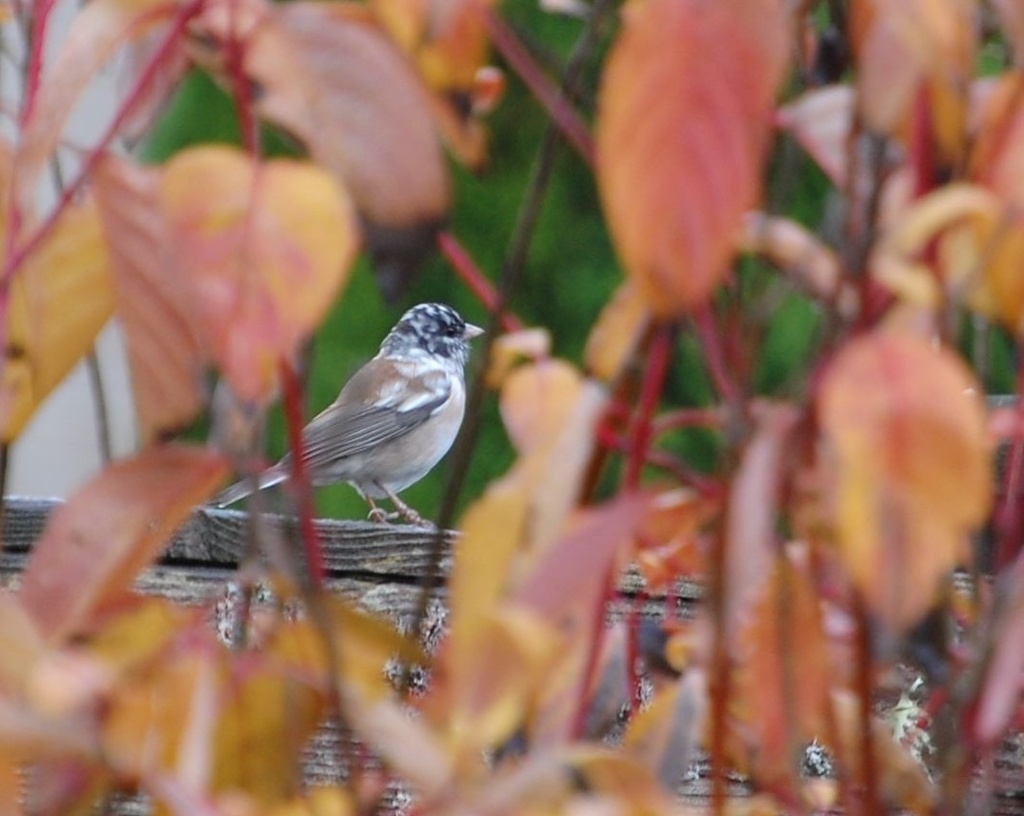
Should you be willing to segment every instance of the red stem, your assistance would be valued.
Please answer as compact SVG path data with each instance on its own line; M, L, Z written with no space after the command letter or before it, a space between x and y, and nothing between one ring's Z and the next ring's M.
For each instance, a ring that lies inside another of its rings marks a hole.
M36 0L33 12L30 49L20 121L22 127L27 122L33 110L38 93L38 89L41 81L43 54L48 24L56 0Z
M593 167L595 163L595 150L593 140L586 124L558 89L546 76L516 35L496 12L489 6L482 9L484 23L493 44L512 69L516 72L534 96L539 101L565 138L588 166Z
M254 158L260 153L260 136L258 123L252 111L252 94L244 69L245 50L243 41L238 37L238 0L232 0L229 4L229 36L225 44L227 70L231 79L233 100L235 105L243 147Z
M309 478L302 434L304 424L301 389L297 375L289 363L283 360L280 365L284 400L284 408L292 465L291 486L298 505L302 541L310 578L314 592L322 590L325 582L325 568L320 540L314 522L313 498Z
M720 428L724 421L723 413L720 408L707 408L681 409L665 413L655 418L652 423L652 432L655 438L670 431L697 427L708 428Z
M857 622L856 647L856 675L855 680L859 706L860 742L862 777L864 792L864 814L877 814L882 812L878 796L878 772L874 746L873 721L873 705L871 685L872 667L872 652L868 613L862 598L858 592L855 602L855 610Z
M703 305L693 316L696 333L704 351L704 357L713 383L721 398L733 405L738 405L742 399L741 391L728 372L723 345L709 305Z
M199 10L205 0L195 0L180 10L165 37L140 73L139 78L120 109L95 146L87 155L78 174L64 189L56 205L47 217L24 243L9 253L0 281L5 285L0 290L0 305L6 313L6 285L12 276L40 246L57 224L64 210L78 195L105 154L107 148L117 137L124 124L144 95L147 85L151 82L176 43L177 39L189 21Z
M1012 562L1020 549L1017 533L1020 527L1020 508L1022 481L1024 474L1024 434L1020 433L1024 425L1024 356L1018 366L1016 391L1018 398L1015 408L1017 415L1017 428L1014 434L1003 478L1004 486L1002 501L996 512L995 523L998 539L995 567L997 573ZM1019 351L1024 352L1023 345Z
M452 233L444 231L438 235L437 242L439 249L472 292L491 313L501 308L500 320L506 332L514 332L524 330L524 325L518 317L502 306L499 296L493 285L483 274L466 249Z
M605 622L605 611L617 592L615 580L615 566L611 565L605 577L605 591L595 608L591 628L590 650L586 658L576 713L574 718L572 735L575 740L581 738L585 731L587 716L596 674L599 666L599 656L606 631Z
M659 402L667 374L675 333L674 326L663 323L656 328L648 353L648 362L633 423L627 465L624 478L624 484L627 490L634 490L638 487L643 464L646 458L652 436L652 419Z

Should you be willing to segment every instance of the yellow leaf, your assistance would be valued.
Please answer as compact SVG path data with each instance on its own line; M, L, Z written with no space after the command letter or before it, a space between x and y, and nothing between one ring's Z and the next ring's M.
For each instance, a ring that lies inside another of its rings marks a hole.
M601 381L607 383L615 382L623 373L625 367L634 354L650 324L651 314L646 301L635 282L626 281L618 289L602 310L597 321L589 333L585 350L585 358L587 371Z
M551 342L550 333L544 328L534 328L502 334L494 340L487 369L487 386L499 389L504 383L510 372L523 360L541 361L549 356Z
M199 147L180 152L166 165L161 182L161 199L171 226L171 246L180 269L192 285L205 340L225 377L239 396L254 401L267 398L274 389L279 360L293 357L302 342L323 318L345 280L356 250L354 224L347 200L327 172L310 163L281 159L255 163L241 151L226 147Z
M91 348L96 336L112 314L114 305L107 253L94 203L90 200L70 206L61 216L54 230L14 276L10 291L7 356L2 383L9 402L9 412L4 421L3 442L10 442L17 436L40 403Z
M872 611L895 628L912 626L934 603L940 580L967 554L969 532L986 518L991 500L989 442L981 390L966 366L952 353L911 335L875 333L853 340L835 357L823 380L817 404L829 462L833 468L835 525L842 562Z

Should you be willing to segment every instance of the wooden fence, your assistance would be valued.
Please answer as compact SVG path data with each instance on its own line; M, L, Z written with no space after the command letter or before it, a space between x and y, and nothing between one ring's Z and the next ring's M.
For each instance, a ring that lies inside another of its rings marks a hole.
M435 560L432 550L437 535L429 530L356 521L318 520L317 525L323 548L330 589L372 612L386 616L407 631L419 607L423 585ZM237 568L247 548L249 518L243 512L202 508L178 531L158 562L143 572L138 581L139 590L185 603L214 605L231 603ZM0 572L7 583L13 585L57 501L8 497L5 504ZM692 583L679 583L671 601L642 594L637 576L625 575L620 586L620 596L607 610L609 622L633 613L650 618L662 618L668 609L684 618L695 614L702 588ZM993 767L995 795L991 814L1024 816L1024 735L1008 740L997 756ZM326 727L312 743L304 764L310 781L337 781L341 770L332 765L338 734ZM445 614L443 582L450 566L454 533L447 534L435 580L440 587L426 623L433 631L443 631ZM707 801L708 785L706 768L699 763L678 789L681 800L698 808ZM125 801L115 810L129 814L146 812L138 801ZM271 527L284 531L291 520L270 516ZM737 781L732 790L742 792L743 785Z

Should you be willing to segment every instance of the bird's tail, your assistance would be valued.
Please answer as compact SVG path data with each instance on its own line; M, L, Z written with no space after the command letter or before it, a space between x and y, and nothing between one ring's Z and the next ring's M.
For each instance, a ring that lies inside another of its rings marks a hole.
M218 507L223 508L240 500L254 493L254 486L252 480L243 480L233 484L225 489L211 500ZM257 490L262 490L281 483L289 477L286 469L275 466L262 473L259 477Z

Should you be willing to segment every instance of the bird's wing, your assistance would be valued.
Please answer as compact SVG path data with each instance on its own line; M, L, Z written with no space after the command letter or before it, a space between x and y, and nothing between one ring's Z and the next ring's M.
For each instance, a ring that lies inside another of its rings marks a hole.
M400 387L384 387L366 395L372 398L365 401L344 398L366 387L359 379L360 372L348 383L339 398L310 422L304 431L303 438L307 460L314 471L331 463L363 452L404 435L424 422L445 404L451 395L452 385L450 376L444 371L433 369L418 376L399 379Z

